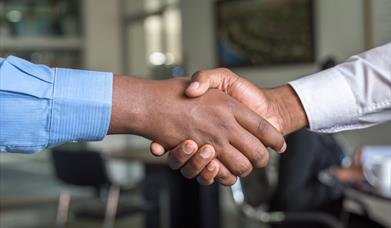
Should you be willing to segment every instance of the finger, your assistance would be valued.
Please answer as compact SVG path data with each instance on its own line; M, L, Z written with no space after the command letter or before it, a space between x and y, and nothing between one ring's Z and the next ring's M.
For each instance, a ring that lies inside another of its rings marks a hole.
M250 110L243 105L238 103L238 108L234 108L234 114L236 119L241 126L248 131L258 138L264 145L269 147L278 152L282 152L286 150L286 145L285 140L282 134L276 129L267 121L258 115L254 112Z
M228 146L224 148L224 151L218 154L218 159L230 172L236 176L244 177L248 175L251 171L253 167L247 157L246 157L239 151L234 147L232 145L228 145Z
M210 185L214 183L214 180L217 175L219 171L219 166L216 160L214 159L203 169L197 178L197 180L200 184L205 185Z
M165 148L160 144L156 142L152 142L150 146L150 150L153 155L159 157L165 154L166 152Z
M185 92L187 96L191 97L195 97L203 95L208 89L217 88L223 91L227 91L227 90L234 80L235 80L239 77L229 70L225 68L218 68L214 69L199 71L192 75L192 82L186 90Z
M242 152L245 157L251 162L254 167L261 168L266 166L268 162L269 158L269 154L266 148L261 142L261 141L239 125L235 130L234 136L230 140L231 145L237 149L238 151Z
M181 167L186 164L186 163L193 155L197 150L198 146L194 141L190 140L187 140L182 143L177 146L177 147L170 151L169 155L168 153L167 161L170 168L175 170L180 168Z
M181 172L183 176L190 179L195 177L212 161L215 156L215 151L212 145L206 144L201 147L198 151L198 152L194 154L188 162L181 168Z
M230 186L236 183L237 178L238 177L234 175L218 160L214 160L218 165L219 169L216 177L215 178L215 182L217 182L221 184L226 186Z

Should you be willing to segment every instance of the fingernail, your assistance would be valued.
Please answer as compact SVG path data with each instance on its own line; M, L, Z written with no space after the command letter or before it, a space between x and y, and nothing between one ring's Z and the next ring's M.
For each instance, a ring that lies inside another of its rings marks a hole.
M192 82L189 87L189 89L194 90L196 90L199 86L200 85L199 82Z
M213 163L209 163L211 164L208 164L207 169L209 171L214 171L216 167L217 166Z
M205 148L204 150L200 152L200 156L204 159L208 159L211 155L212 152L211 151L209 148Z
M287 145L285 141L283 145L284 146L280 149L280 153L286 152L284 151L287 149Z
M189 155L193 153L193 150L194 148L191 143L187 143L184 145L183 152L188 155Z

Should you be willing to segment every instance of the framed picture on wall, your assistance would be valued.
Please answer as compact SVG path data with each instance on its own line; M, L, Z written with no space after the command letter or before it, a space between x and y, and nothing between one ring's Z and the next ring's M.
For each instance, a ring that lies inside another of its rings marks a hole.
M314 44L314 17L312 0L220 0L215 3L217 49L218 66L230 67L253 66L268 66L286 64L309 63L314 62L315 55Z

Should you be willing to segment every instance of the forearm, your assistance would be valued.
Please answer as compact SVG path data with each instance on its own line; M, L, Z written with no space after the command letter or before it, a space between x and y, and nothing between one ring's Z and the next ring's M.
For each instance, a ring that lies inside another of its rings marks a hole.
M307 126L308 126L308 122L307 117L301 102L295 91L288 85L278 87L264 90L265 95L270 102L271 108L273 112L277 115L280 120L280 124L282 132L285 135Z
M294 81L289 83L299 96L307 115L310 130L325 133L331 133L354 129L365 128L377 124L391 120L391 80L390 73L391 59L389 54L391 50L391 42L385 45L351 57L346 61L334 67Z

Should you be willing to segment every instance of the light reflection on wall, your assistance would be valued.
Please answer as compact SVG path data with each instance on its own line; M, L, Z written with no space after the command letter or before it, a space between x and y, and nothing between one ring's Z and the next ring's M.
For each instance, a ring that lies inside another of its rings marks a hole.
M168 0L164 1L154 0L145 0L145 8L146 12L153 12L164 8L163 13L159 15L150 16L145 19L144 26L145 29L146 51L147 62L153 65L169 65L180 64L182 60L181 27L181 18L178 4L178 0ZM158 61L154 61L159 57Z

